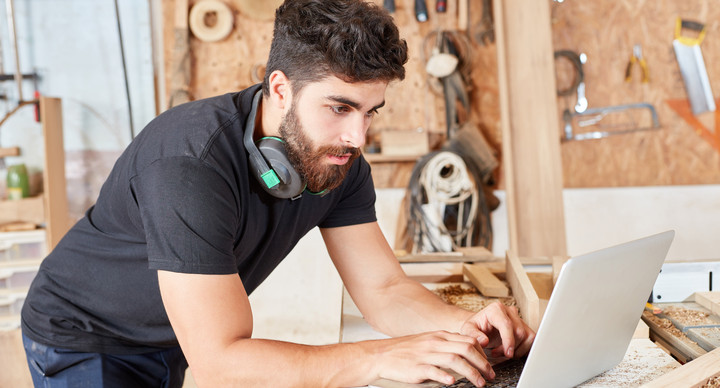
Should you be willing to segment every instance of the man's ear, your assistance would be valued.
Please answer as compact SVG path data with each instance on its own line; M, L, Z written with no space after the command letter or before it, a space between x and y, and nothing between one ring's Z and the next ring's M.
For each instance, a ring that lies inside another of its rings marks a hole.
M292 97L290 81L286 75L281 70L274 70L269 77L269 85L270 101L278 108L282 110L287 106L289 106Z

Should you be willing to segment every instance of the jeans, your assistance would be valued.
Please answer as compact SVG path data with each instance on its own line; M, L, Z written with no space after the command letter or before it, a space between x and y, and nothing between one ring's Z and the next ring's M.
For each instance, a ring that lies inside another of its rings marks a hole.
M22 338L33 383L36 388L128 388L132 387L175 388L182 387L186 370L188 365L180 348L176 347L151 353L132 355L116 355L97 353L88 353L51 347L36 342L23 335Z

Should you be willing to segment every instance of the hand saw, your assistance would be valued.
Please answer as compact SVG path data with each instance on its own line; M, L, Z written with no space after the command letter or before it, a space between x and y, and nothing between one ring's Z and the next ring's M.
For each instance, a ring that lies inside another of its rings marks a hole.
M675 53L684 82L693 114L697 115L704 112L713 112L716 108L709 81L708 76L700 46L705 34L705 27L702 23L684 20L678 18L676 23L675 38L673 42L673 46ZM683 29L698 31L698 35L694 38L682 35Z

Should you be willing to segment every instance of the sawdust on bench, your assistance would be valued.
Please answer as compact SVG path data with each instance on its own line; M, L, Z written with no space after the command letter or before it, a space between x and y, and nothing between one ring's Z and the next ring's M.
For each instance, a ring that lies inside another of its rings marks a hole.
M688 343L697 344L690 339L680 330L668 319L659 317L655 315L651 312L646 310L647 311L643 311L643 316L670 334L684 342Z
M490 304L498 301L508 306L516 306L516 300L512 297L487 298L483 296L474 288L463 287L462 285L455 284L431 290L445 302L464 309L477 312L488 306Z

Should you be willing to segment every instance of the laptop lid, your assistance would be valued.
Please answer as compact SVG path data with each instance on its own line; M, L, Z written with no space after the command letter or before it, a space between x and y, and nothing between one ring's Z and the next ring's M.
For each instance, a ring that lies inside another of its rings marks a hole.
M674 230L640 239L572 258L562 268L519 381L517 387L554 387L575 386L619 364L623 359L675 234Z

